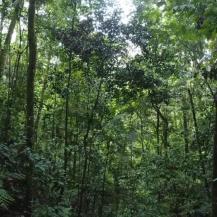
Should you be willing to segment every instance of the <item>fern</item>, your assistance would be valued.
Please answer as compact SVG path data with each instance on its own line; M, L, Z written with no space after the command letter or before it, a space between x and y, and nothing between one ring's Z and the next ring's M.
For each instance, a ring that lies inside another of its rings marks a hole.
M7 209L7 208L14 200L7 191L1 188L0 189L0 208L4 208Z
M10 204L14 201L13 197L4 189L3 185L3 181L5 178L13 175L16 176L16 172L15 175L11 174L4 168L2 168L0 172L0 208L7 209ZM0 144L0 160L9 158L10 156L10 151L7 146Z

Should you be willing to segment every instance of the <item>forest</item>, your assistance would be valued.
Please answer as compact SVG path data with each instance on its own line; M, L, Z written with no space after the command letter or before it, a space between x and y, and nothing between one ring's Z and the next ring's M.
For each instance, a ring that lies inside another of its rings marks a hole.
M217 0L0 0L0 217L217 217Z

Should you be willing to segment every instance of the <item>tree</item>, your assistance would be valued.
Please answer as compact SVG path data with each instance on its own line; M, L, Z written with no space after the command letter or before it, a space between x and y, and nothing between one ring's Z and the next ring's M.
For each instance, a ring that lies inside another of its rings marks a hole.
M155 217L178 216L199 217L215 216L216 202L216 138L212 139L216 129L213 101L216 84L216 1L178 1L174 0L160 1L135 1L135 9L128 23L123 24L120 12L114 1L105 0L81 1L77 0L23 1L23 7L14 15L16 4L5 0L1 4L0 40L3 41L2 48L7 37L10 25L13 19L13 40L9 39L0 85L0 216L7 217L29 216L38 217L67 217L72 216L87 217Z
M4 75L3 74L3 72L5 65L5 61L7 56L9 52L11 40L15 27L17 21L19 16L20 11L22 7L22 1L20 0L18 0L13 2L14 7L14 11L12 15L11 21L9 26L8 29L7 35L6 35L4 44L3 44L0 55L0 76Z
M31 157L31 152L33 151L34 147L34 137L35 133L34 124L34 85L36 66L36 51L37 47L36 47L35 24L35 13L36 1L34 0L30 0L29 2L28 17L28 44L29 48L28 67L27 73L26 106L26 120L27 118L26 125L26 147L28 150L28 163L29 165L27 169L26 182L26 196L25 201L26 207L25 216L28 217L32 216L32 206L33 178L33 163Z

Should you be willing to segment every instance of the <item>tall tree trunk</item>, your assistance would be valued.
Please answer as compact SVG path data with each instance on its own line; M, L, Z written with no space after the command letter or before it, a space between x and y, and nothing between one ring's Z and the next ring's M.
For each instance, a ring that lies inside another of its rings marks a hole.
M146 152L145 151L144 142L144 134L143 136L144 132L143 125L144 125L142 116L139 112L138 110L137 115L140 121L140 142L142 146L142 153Z
M35 123L35 143L37 143L38 133L38 129L41 118L41 113L43 108L44 100L44 96L47 88L48 78L50 67L50 55L49 53L48 62L47 68L46 70L46 74L43 81L43 84L40 98L39 105L36 118Z
M206 170L204 161L202 151L202 144L200 138L198 125L197 121L196 112L194 104L193 97L192 93L190 89L188 89L188 93L190 101L191 108L193 120L195 132L196 142L197 142L199 158L203 175L204 177L204 186L207 193L207 196L210 197L209 185L206 176Z
M71 63L72 59L72 53L70 53L69 56L69 61L68 76L67 81L68 79L67 86L65 102L65 112L64 135L64 162L63 166L64 172L64 181L66 186L67 172L68 163L69 153L68 148L69 144L68 140L69 140L68 136L69 115L69 108L70 92L69 90L71 81L72 65ZM61 190L61 197L62 197L64 193L65 187L63 186Z
M105 187L106 181L106 174L108 166L109 161L110 147L110 141L108 141L107 144L107 149L106 160L104 169L103 173L102 186L101 195L100 193L101 199L98 210L98 217L102 217L103 215L103 211L105 200L104 202L105 198L105 189L106 185Z
M26 115L27 120L26 129L26 146L31 152L34 146L34 83L36 67L36 54L37 48L35 30L35 12L36 0L30 0L29 2L28 15L28 37L29 51L27 77L27 82L26 109L27 114ZM29 166L27 170L26 179L26 187L25 208L26 208L25 213L24 212L25 217L31 217L32 215L32 184L33 168L33 164L32 160L28 158L27 157L29 165Z
M2 47L0 54L0 76L1 78L5 65L5 63L6 57L8 53L12 37L16 24L17 21L19 16L19 12L21 8L21 0L18 0L14 2L15 7L8 30L5 40L4 45Z
M157 144L157 152L159 156L161 153L160 137L160 119L159 112L156 112L156 117L157 115L156 119L157 121L156 126L156 130Z
M94 114L99 102L103 80L101 78L100 83L97 91L97 95L92 109L88 119L87 126L86 135L85 133L83 141L84 153L84 162L82 174L81 185L80 195L79 199L79 203L77 215L79 217L83 216L82 215L83 201L84 193L85 195L86 185L86 178L88 162L89 158L88 153L88 142L89 136L93 122Z
M14 105L16 104L15 101L16 101L17 87L18 74L19 70L21 57L26 48L22 51L20 51L22 47L21 44L22 40L22 36L20 36L20 42L19 49L20 49L17 53L16 61L15 61L13 73L11 76L11 79L7 79L10 81L8 87L8 96L6 104L7 110L5 119L3 121L3 135L2 139L3 143L8 144L10 143L11 139L11 138L12 118ZM20 34L22 34L21 31Z
M114 217L118 217L118 214L120 202L120 186L119 179L119 175L118 171L115 171L114 176L114 202L113 215Z
M214 98L215 106L215 125L214 140L213 157L213 173L212 190L212 217L217 217L217 91Z
M168 138L169 124L167 119L164 115L163 124L163 142L165 150L167 151L167 149L169 146Z
M184 99L183 101L182 111L183 119L183 131L185 146L185 153L187 154L189 151L189 136L188 123L187 116L186 107L186 103Z
M7 3L6 5L5 1L2 1L1 9L1 13L0 17L1 15L0 26L0 50L2 47L2 37L3 33L2 35L4 21L5 19L7 7Z
M169 146L168 137L169 129L169 125L167 117L162 113L159 106L154 104L153 102L152 105L153 107L157 113L157 139L159 142L159 135L160 121L159 119L160 117L163 123L162 124L162 129L163 127L162 132L163 130L162 135L162 142L166 153L167 155L167 149Z

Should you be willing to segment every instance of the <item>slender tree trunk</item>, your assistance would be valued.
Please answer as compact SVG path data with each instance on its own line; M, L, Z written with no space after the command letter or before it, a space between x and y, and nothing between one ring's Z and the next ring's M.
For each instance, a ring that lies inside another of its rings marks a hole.
M41 118L41 114L43 107L44 101L44 97L47 85L47 76L44 78L43 85L41 93L39 105L36 117L35 124L35 143L37 143L38 133L38 129Z
M157 118L156 130L157 144L157 150L159 156L161 153L160 137L160 119L159 112L156 112L157 117L156 120Z
M215 123L214 140L213 157L213 173L212 190L212 217L217 217L217 93L216 93L214 98L215 106Z
M105 190L106 178L106 174L108 166L109 159L110 149L110 141L108 141L107 146L107 152L105 165L103 173L102 187L101 196L101 200L98 210L98 217L103 217L103 210L105 199L104 200L105 196Z
M30 0L29 2L28 17L28 37L29 51L27 77L27 82L26 109L27 114L26 115L27 120L26 129L26 147L29 149L30 153L33 149L34 145L34 83L36 67L36 55L37 47L36 43L35 26L35 10L36 0ZM33 164L32 160L30 160L28 155L28 159L29 167L27 168L26 183L26 187L25 208L26 208L25 213L24 212L25 217L31 217L32 215L32 184L33 168Z
M197 121L196 112L193 99L193 96L190 89L188 89L188 93L190 101L192 113L194 125L195 131L196 140L198 148L198 152L201 166L202 172L204 176L204 186L207 193L207 196L210 197L209 185L206 177L206 170L204 161L202 151L202 146L200 138L198 125Z
M65 104L65 115L64 132L64 163L63 167L64 171L64 181L66 185L67 174L68 160L69 156L68 147L68 126L69 112L69 108L70 92L69 90L71 81L72 65L72 50L70 50L68 54L69 60L68 76L67 89ZM72 21L72 31L74 28L75 18L76 14L77 4L75 0L73 7L74 15ZM61 197L63 196L64 192L64 186L61 190Z
M90 213L90 217L95 217L96 215L95 211L96 207L95 209L96 205L97 197L97 193L95 189L94 193L93 200Z
M5 40L4 45L2 47L0 54L0 76L1 78L5 65L5 63L6 57L8 53L11 41L12 36L19 16L19 12L21 7L21 0L18 0L14 2L15 6L15 7L8 30Z
M67 170L68 164L68 159L69 155L68 146L68 134L69 116L69 108L70 90L69 92L71 80L72 67L71 63L72 59L72 55L70 52L69 57L69 63L68 76L67 81L68 79L67 86L65 104L65 115L64 132L64 143L65 141L64 148L64 166L63 164L64 173L65 185L66 183ZM64 191L64 187L63 187L61 192L61 196L63 195Z
M113 215L114 217L118 217L119 206L120 202L120 189L119 189L120 187L118 174L115 172L114 177L114 193L115 191L114 201L115 205L114 203L114 210Z
M101 91L102 84L103 80L101 79L97 92L97 94L94 105L92 109L89 117L88 120L86 133L84 136L83 142L84 152L84 162L82 174L81 185L80 195L79 199L79 203L77 215L79 217L81 217L83 205L83 199L85 192L85 187L86 189L85 182L86 177L88 162L88 157L89 159L88 153L88 149L87 151L88 145L89 133L90 133L93 120L94 116L94 113L98 105L99 101L99 99Z
M8 87L8 97L6 105L7 109L6 116L4 120L3 121L3 136L2 141L7 144L11 141L11 135L10 137L11 132L12 122L12 114L16 99L17 89L18 71L19 73L20 63L21 57L24 52L26 48L24 48L21 52L22 44L22 33L20 30L20 39L19 50L17 51L15 64L14 65L13 74L11 74L11 77L9 72L9 78L8 80L10 81Z
M11 70L9 70L8 77L8 84L7 99L5 104L6 110L6 116L4 120L3 121L4 125L3 128L2 132L3 131L2 139L3 143L8 144L9 144L10 140L11 118L11 112L13 103L12 102L11 91L12 93L12 87L11 82L12 78L11 74ZM10 60L9 65L11 65L11 61ZM8 67L11 68L11 66Z
M183 131L185 146L185 153L187 154L189 151L189 136L188 123L186 109L186 102L183 102L182 112L183 118Z
M3 26L5 18L6 10L7 10L7 6L3 0L2 2L1 13L0 28L0 50L2 47L2 36Z
M168 137L168 130L169 132L168 121L167 119L164 115L163 124L163 142L165 150L167 150L168 146L169 148Z
M154 104L153 102L152 105L157 113L157 140L159 143L159 136L160 120L159 121L160 117L163 122L162 125L163 130L162 135L163 133L162 137L162 141L164 148L166 152L167 155L167 148L169 147L168 136L169 129L169 125L167 117L164 116L166 115L163 115L161 111L159 106Z
M144 142L144 135L143 137L144 132L143 125L144 125L142 116L138 111L137 114L138 118L139 116L140 124L140 140L142 147L142 153L146 152L145 151Z
M39 107L38 109L36 118L35 123L35 143L37 143L38 133L38 129L41 117L41 113L43 108L44 101L44 97L46 90L48 81L48 77L50 66L50 55L48 58L48 64L45 77L44 78L41 94L40 98Z

